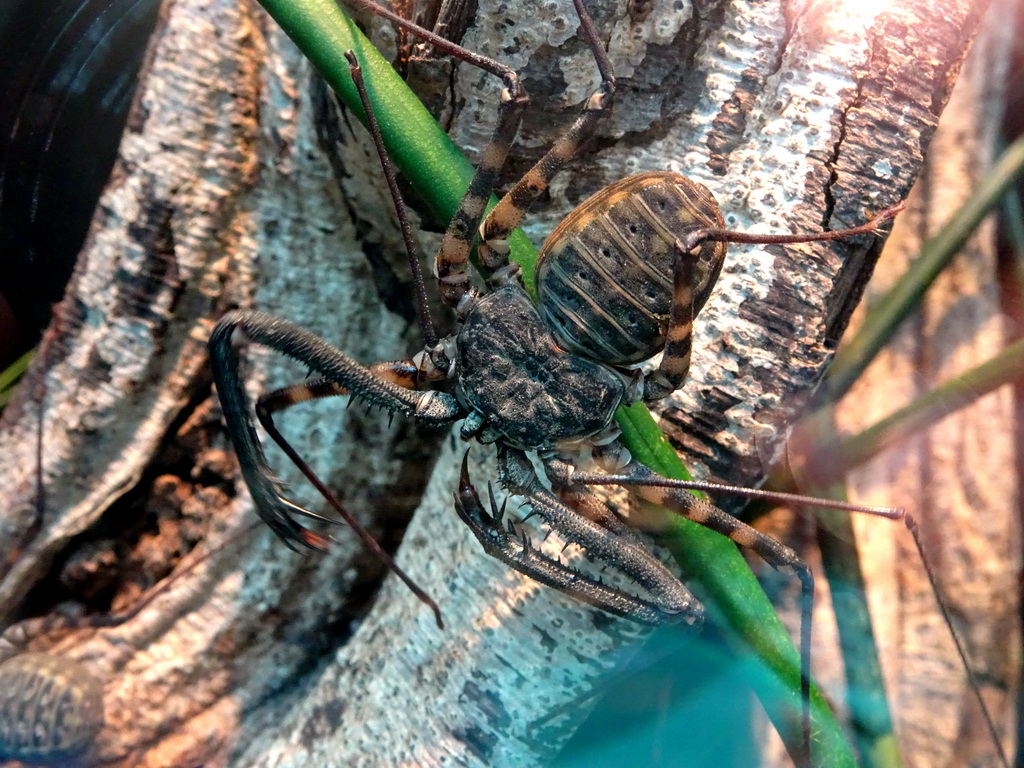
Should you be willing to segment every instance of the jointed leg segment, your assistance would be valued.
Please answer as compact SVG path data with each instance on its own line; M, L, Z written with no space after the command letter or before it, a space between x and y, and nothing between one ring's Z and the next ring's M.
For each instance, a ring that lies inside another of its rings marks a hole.
M842 239L875 232L880 226L893 218L905 206L901 203L881 211L871 221L856 227L838 230L775 235L754 234L709 227L695 229L675 242L675 262L673 272L673 294L662 361L656 371L644 380L643 401L657 402L681 387L687 376L691 357L691 340L694 315L694 261L702 245L707 242L759 244L791 244Z
M257 415L262 422L264 413L267 417L299 403L331 397L351 395L350 390L330 380L320 377L314 377L292 385L275 390L260 397L256 407ZM374 364L368 368L371 373L382 380L403 388L413 390L418 389L419 383L418 369L412 361L402 360Z
M684 620L693 624L702 620L703 610L684 585L649 551L631 534L625 535L597 524L564 504L542 486L524 453L501 446L498 459L501 484L512 493L523 496L532 510L565 539L582 547L591 557L623 574L650 596L645 598L605 583L537 550L525 536L516 532L511 523L503 527L504 506L498 507L492 494L490 498L491 513L487 511L470 481L465 459L455 508L489 554L542 583L554 587L578 600L645 624L660 625Z
M211 363L230 436L246 482L253 497L258 515L290 546L297 544L316 549L324 549L328 540L297 522L295 516L325 519L286 499L282 484L271 471L260 443L238 370L238 360L230 342L234 330L239 327L250 339L296 360L323 376L322 396L348 391L374 405L439 426L453 423L465 414L454 396L436 391L416 392L383 379L310 332L290 322L261 313L236 311L227 315L218 323L210 339ZM416 595L433 609L439 626L441 622L439 607L391 559L347 511L277 431L269 417L271 410L264 407L261 414L267 430L330 504L353 528L371 550L409 586ZM289 390L294 401L301 388L294 387Z
M606 476L594 473L564 474L552 479L570 486L615 485L632 487L641 498L726 536L739 545L756 553L777 571L798 576L801 586L800 658L801 718L805 749L810 747L810 656L814 582L811 570L792 549L753 528L731 515L638 462L632 461L619 474Z
M681 387L687 376L690 367L694 310L694 281L695 277L694 260L689 252L680 252L677 248L673 279L673 294L662 360L658 368L644 380L643 399L646 403L656 402L666 397Z
M508 265L508 236L519 223L529 207L548 187L553 176L573 158L585 140L590 137L600 117L610 110L614 99L615 81L610 60L582 0L573 0L584 34L595 57L602 79L602 85L588 100L583 112L573 125L504 197L485 219L486 206L517 132L529 99L517 74L505 65L445 40L372 2L362 2L370 9L427 42L459 59L500 77L506 85L500 100L497 123L467 191L449 225L436 258L435 268L444 302L454 308L470 290L469 257L473 242L479 232L483 237L478 251L481 263L487 271L496 271Z
M684 586L644 545L630 529L599 502L587 486L612 483L635 487L643 499L662 505L755 551L776 569L797 573L803 588L801 683L805 742L809 743L809 668L811 573L794 552L639 464L630 464L622 476L565 475L556 480L552 462L547 469L566 502L542 486L524 453L499 443L500 483L526 499L532 510L565 539L580 546L591 557L622 574L646 594L640 597L593 577L533 547L526 537L502 522L504 511L490 494L488 511L470 481L465 460L455 509L491 555L539 581L607 611L647 624L700 621L703 609ZM302 401L351 393L390 411L438 425L450 424L468 414L452 394L415 391L424 378L444 378L448 371L445 341L437 338L427 310L415 245L406 230L407 253L417 286L425 350L435 367L418 364L419 358L366 368L304 329L258 312L232 312L219 323L210 340L214 372L231 438L259 514L286 543L322 549L328 540L299 524L296 515L322 519L285 498L281 484L268 467L241 382L230 338L237 326L252 340L295 359L322 376L260 398L256 412L267 431L332 506L350 524L369 546L441 619L436 604L397 567L278 432L271 414ZM480 259L485 269L495 273L509 266L507 238L531 204L547 189L553 176L577 153L615 97L615 81L611 64L581 0L573 0L603 81L571 128L484 218L485 207L519 127L528 98L516 73L506 66L437 37L374 3L364 3L374 11L459 59L499 76L504 81L496 126L471 183L450 224L434 262L443 300L463 312L474 295L470 287L469 256L474 239L481 234ZM749 236L720 229L698 229L678 243L664 358L656 374L644 382L643 400L658 400L681 386L688 372L694 307L694 249L705 241L779 243L834 239L872 231L897 212L891 208L863 227L835 232L775 237ZM375 141L382 146L369 103L362 93ZM408 229L398 194L393 191L403 229ZM382 161L394 191L393 174L382 151ZM360 72L351 57L353 78L360 84Z
M598 122L613 106L616 85L611 62L599 38L593 22L581 0L573 0L585 37L598 65L602 81L598 89L590 96L581 114L567 132L558 138L548 151L509 191L489 213L480 228L481 242L479 252L481 262L486 269L494 271L508 265L508 237L519 224L531 205L547 190L553 177L577 154L581 146L592 134Z

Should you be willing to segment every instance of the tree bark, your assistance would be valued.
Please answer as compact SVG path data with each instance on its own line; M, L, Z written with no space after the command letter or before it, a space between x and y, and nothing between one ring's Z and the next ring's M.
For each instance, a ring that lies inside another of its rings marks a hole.
M1014 704L1020 669L1019 578L1021 565L1020 492L1015 471L1013 402L1007 386L938 422L926 432L885 452L850 478L853 492L864 503L902 504L918 517L927 551L980 685L1010 755L1018 716ZM911 541L899 528L868 520L854 520L868 582L868 595L901 744L914 764L938 766L998 765L996 751ZM854 389L837 413L844 432L852 433L868 427L910 400L994 356L1005 343L1007 330L998 297L995 218L983 223L928 293L924 302ZM993 164L1007 95L1005 87L1013 31L1003 21L1010 8L997 3L988 15L942 119L921 176L894 231L867 296L865 311L870 312L872 298L887 289L959 206L968 200Z
M101 558L83 550L114 551L120 568L145 572L141 583L114 582L118 610L166 573L197 537L206 552L255 519L216 419L203 345L216 318L231 306L254 306L302 323L366 363L409 356L417 348L400 244L373 151L361 127L324 97L323 86L284 36L251 3L232 0L167 1L116 167L71 287L21 395L4 415L0 469L10 501L0 532L9 556L0 594L5 617L23 616L26 596L56 568L84 561L87 574ZM38 646L82 662L103 684L105 723L87 762L130 765L534 765L554 756L587 710L587 696L627 660L645 631L564 598L486 558L453 513L452 496L464 447L379 416L321 403L282 418L292 442L365 523L393 543L416 505L398 561L443 607L446 630L393 578L376 591L379 569L344 530L327 556L298 556L262 529L215 553L137 617L110 629L37 639ZM619 76L619 102L582 158L557 179L545 208L529 218L528 232L538 244L567 210L604 185L631 172L672 168L712 187L732 229L781 232L850 226L903 197L915 178L978 18L963 2L937 15L923 4L861 15L831 3L675 5L608 2L592 7ZM735 249L698 326L692 378L664 418L689 464L729 481L756 482L779 451L786 425L817 383L873 266L881 241L865 238L824 247ZM570 7L528 2L505 6L482 1L463 44L520 69L534 100L509 174L521 172L576 115L598 78ZM477 157L493 124L499 87L492 79L462 65L443 91L457 142ZM298 379L305 373L249 348L252 394ZM487 449L473 447L470 470L479 484L492 472ZM304 497L307 489L276 452L270 460ZM41 435L43 495L37 494L37 435Z

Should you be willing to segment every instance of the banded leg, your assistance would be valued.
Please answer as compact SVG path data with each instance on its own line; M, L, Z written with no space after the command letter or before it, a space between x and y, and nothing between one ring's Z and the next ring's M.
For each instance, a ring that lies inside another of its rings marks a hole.
M694 314L694 294L696 273L694 267L695 254L691 251L680 251L678 242L674 269L672 302L669 313L669 319L662 359L657 369L644 379L642 397L644 402L650 403L663 399L682 386L687 376L690 365Z
M736 232L719 228L696 229L675 243L676 257L674 272L673 296L663 357L658 369L644 381L644 402L654 402L667 396L683 385L690 365L692 328L694 317L694 259L705 242L759 244L787 244L834 240L872 233L903 209L903 202L882 211L867 223L849 229L782 235L764 235Z
M320 377L315 377L296 384L275 390L258 398L255 407L255 412L260 424L293 463L351 527L358 532L362 530L361 526L340 502L304 459L298 453L277 428L272 415L300 403L331 397L352 395L351 390L331 380ZM370 367L369 371L383 381L407 389L414 390L419 388L420 371L413 360L378 363ZM376 553L378 549L376 541L371 539L370 548Z
M506 85L501 94L496 126L468 188L448 227L435 260L435 269L443 301L454 308L470 292L469 256L476 231L484 214L486 206L516 134L529 98L517 74L508 66L455 44L405 19L386 8L368 0L357 0L361 5L448 54L501 78Z
M255 412L261 425L293 462L319 490L324 485L305 461L301 458L276 427L273 415L300 403L332 397L347 396L352 394L351 390L333 381L320 377L314 377L299 383L280 388L262 396L256 401ZM406 389L415 390L419 388L420 371L413 361L390 361L370 366L369 371L381 380ZM349 522L350 515L342 510L341 515ZM321 490L322 494L330 493Z
M514 95L509 87L502 92L498 120L490 141L484 151L468 189L448 226L435 260L435 269L444 303L457 308L463 297L469 293L469 256L476 232L518 129L528 98L516 79L519 93Z
M556 487L559 499L567 506L603 528L637 545L644 546L632 529L628 526L607 507L604 502L591 491L581 486L573 487Z
M256 411L262 423L264 416L269 419L272 414L280 412L297 404L330 397L351 395L351 390L333 381L320 377L314 377L298 383L275 390L260 397L256 405ZM370 373L383 381L405 389L418 390L422 381L419 369L413 360L399 360L379 363L369 367Z
M766 235L736 232L720 228L702 228L693 230L685 237L675 242L676 253L673 283L673 294L663 356L659 367L644 380L643 399L646 403L662 399L681 387L685 380L690 365L692 328L694 317L694 284L695 278L694 259L698 257L702 244L709 242L755 244L788 244L834 240L872 233L903 209L903 202L882 211L867 223L856 227L838 230L780 235Z
M576 473L571 482L585 486L598 485L618 485L633 486L641 482L683 492L690 491L725 494L781 504L836 510L870 515L902 523L913 540L919 558L928 579L934 598L953 639L958 655L970 681L973 692L988 731L1000 755L1000 765L1010 764L1003 751L999 728L981 692L981 681L971 665L965 644L957 630L952 611L942 593L936 571L927 555L916 519L906 509L857 504L842 500L811 497L789 493L739 487L713 482L664 478L648 470L649 474L642 482L632 475ZM564 483L569 474L564 469L552 480L554 484Z
M507 238L519 224L534 201L547 190L553 177L576 155L582 145L592 134L599 119L613 107L616 83L611 62L599 38L591 18L581 0L573 0L585 38L595 57L602 81L601 85L589 98L581 114L567 132L561 136L542 158L513 186L485 218L480 228L481 242L478 251L482 265L493 272L508 265L509 246Z
M532 202L547 189L553 176L575 155L584 141L591 135L598 120L612 107L615 89L613 67L582 0L573 0L584 34L597 62L603 83L588 100L580 117L524 177L506 194L484 219L486 206L519 126L528 98L515 72L504 65L455 45L367 0L358 0L361 4L453 56L501 77L507 85L502 94L497 125L480 161L470 186L448 228L435 261L435 267L444 301L450 306L457 306L459 301L469 290L469 255L478 227L482 241L478 249L481 265L491 272L508 266L508 236L521 220Z
M328 381L377 406L439 426L450 424L466 415L454 396L436 391L415 392L384 380L309 331L285 320L254 311L228 313L218 324L210 337L211 366L231 440L258 513L274 532L293 548L296 544L315 549L325 549L328 539L304 527L292 516L325 519L286 499L282 485L269 467L255 428L252 411L248 404L231 341L234 330L238 327L254 342L270 348L302 363L308 368L319 373ZM279 443L330 504L353 528L369 549L433 610L439 627L441 620L439 608L392 560L373 538L347 511L282 437Z
M649 594L650 599L631 594L567 565L535 548L524 534L517 533L511 523L503 527L504 505L498 506L491 491L489 495L490 513L486 510L470 481L466 458L463 463L459 489L455 496L457 512L474 533L487 553L533 579L559 590L580 601L644 624L660 625L682 621L693 624L702 620L703 609L682 583L648 550L631 535L621 535L592 521L560 501L541 485L529 461L522 452L499 446L499 476L501 484L512 493L524 496L532 510L565 539L582 547L589 556L627 576L632 582Z
M744 548L750 549L778 571L798 576L801 586L800 661L801 723L804 745L810 754L810 681L811 617L813 609L814 580L810 569L793 550L732 516L707 501L680 487L673 481L660 475L639 462L632 461L617 474L603 477L592 473L566 474L563 481L566 485L594 485L613 484L631 487L642 498L725 536Z

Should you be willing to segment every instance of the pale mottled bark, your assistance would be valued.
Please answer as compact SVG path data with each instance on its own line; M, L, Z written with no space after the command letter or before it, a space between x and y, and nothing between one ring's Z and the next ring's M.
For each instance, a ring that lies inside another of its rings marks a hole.
M224 436L178 426L202 427L208 383L201 347L213 319L230 305L258 306L307 325L365 362L405 356L417 345L400 301L401 249L394 231L376 227L392 218L364 132L311 96L311 75L289 43L249 5L220 0L168 2L138 109L61 321L45 375L45 515L35 531L33 436L38 418L33 385L6 417L0 468L12 501L3 532L6 550L25 546L0 588L9 613L68 540L136 483L173 426L205 472L180 477L181 507L219 532L252 520L250 502L223 456ZM528 765L542 762L565 740L583 711L575 704L627 655L638 629L576 605L485 558L450 508L459 448L445 447L399 556L403 567L442 604L448 627L439 633L422 604L389 580L360 626L349 625L373 569L346 532L327 557L294 556L264 530L218 554L139 618L119 627L69 639L60 652L85 660L105 681L106 722L95 753L126 765ZM655 6L643 19L612 2L594 7L620 78L620 102L589 154L556 182L549 207L531 218L530 232L538 242L557 217L602 185L633 171L672 168L696 176L715 190L731 227L775 231L849 225L902 197L916 175L974 20L963 6L950 9L947 22L905 7L857 21L826 4ZM702 319L693 375L670 425L689 457L728 479L756 479L791 413L817 380L871 262L875 244L871 239L827 248L736 250ZM597 79L567 3L482 4L463 43L526 71L534 106L522 132L526 157L534 158L575 114ZM284 417L296 445L342 494L353 511L384 529L391 514L409 507L423 480L431 437L386 429L386 418L323 405ZM497 84L463 68L454 85L456 139L472 153L480 149L493 118ZM253 392L302 376L262 353L253 353ZM125 266L135 252L151 260L141 283ZM113 349L89 354L89 327ZM474 477L485 478L484 449L472 452ZM117 311L127 316L123 337L109 330ZM186 527L173 515L160 536Z

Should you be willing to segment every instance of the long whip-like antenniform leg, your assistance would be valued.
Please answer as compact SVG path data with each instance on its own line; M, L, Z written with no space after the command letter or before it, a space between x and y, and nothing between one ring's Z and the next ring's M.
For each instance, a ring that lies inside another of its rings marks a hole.
M1000 764L1009 766L993 716L980 692L981 684L969 661L967 653L946 601L941 592L936 574L928 559L916 519L906 509L863 505L842 501L740 487L711 482L680 480L662 477L644 467L642 471L636 471L635 466L629 466L625 474L574 473L571 477L570 483L586 486L599 485L646 486L672 490L681 497L689 491L701 491L711 493L721 493L784 504L797 505L813 508L833 509L874 516L902 522L913 540L937 604L950 631L959 658L968 676L986 726L1000 755Z
M386 8L368 0L358 0L360 4L448 54L501 78L505 85L500 99L497 123L490 140L481 157L470 185L448 227L435 262L435 268L443 300L448 306L456 307L464 296L470 292L469 259L471 247L488 201L519 127L523 112L529 103L529 98L516 72L506 65L457 45L415 24Z
M572 160L586 140L592 136L600 119L611 111L614 101L616 83L611 60L605 50L592 20L582 0L573 0L585 39L596 61L601 77L601 84L587 101L581 114L567 131L561 135L542 158L508 191L486 217L480 227L481 241L479 251L481 261L488 270L496 270L508 265L508 237L519 224L532 204L547 190L554 176Z
M439 340L431 317L422 270L420 252L412 232L412 228L399 190L396 171L387 154L377 119L367 92L361 69L353 51L349 50L345 54L350 66L350 72L358 93L367 118L367 126L372 138L380 161L387 186L393 202L405 245L408 264L412 275L419 320L426 348L435 347Z
M373 405L438 426L450 424L465 414L453 395L433 391L415 392L384 380L311 332L288 321L255 311L235 311L220 320L210 338L211 365L228 429L246 483L253 497L258 514L286 543L320 549L326 546L326 539L298 523L292 515L325 519L286 499L281 484L269 467L256 431L253 416L238 371L238 360L230 342L234 329L239 328L254 342L275 350L302 363L309 369ZM296 464L314 483L333 507L341 514L376 556L411 588L417 596L431 607L440 626L440 612L435 603L383 551L369 533L350 516L302 460ZM294 461L297 457L282 437L282 446Z
M576 485L622 485L634 488L640 497L719 533L757 554L776 570L797 576L801 585L800 658L801 725L806 753L805 757L809 762L811 737L810 702L810 677L811 621L813 606L814 580L810 569L793 550L732 516L705 500L682 488L635 460L616 475L602 475L594 473L563 473L559 481L569 487Z
M681 387L686 378L690 366L692 326L695 315L693 288L694 262L702 245L707 242L749 244L793 244L836 240L875 233L906 207L902 202L883 210L866 223L855 227L835 230L774 235L737 232L720 228L701 228L693 230L675 243L676 256L673 271L673 297L670 311L663 357L658 369L645 379L643 397L644 402L657 402Z

